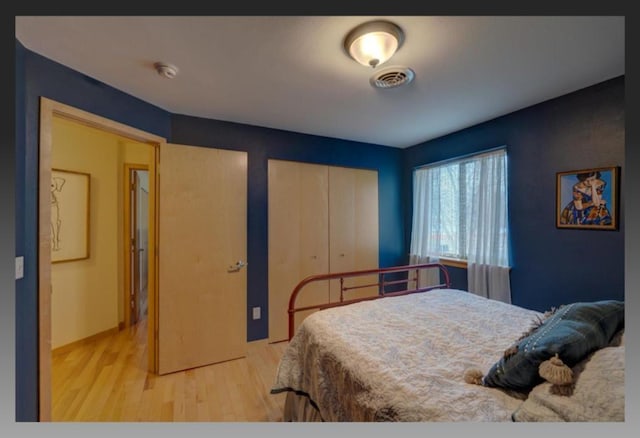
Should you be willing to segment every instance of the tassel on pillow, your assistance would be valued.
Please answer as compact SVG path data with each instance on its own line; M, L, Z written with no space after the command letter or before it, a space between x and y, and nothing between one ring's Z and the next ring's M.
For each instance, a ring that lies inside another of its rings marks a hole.
M479 385L483 385L483 373L479 369L473 368L471 368L464 371L464 379L466 383Z
M572 394L573 390L573 372L571 368L564 364L556 352L554 357L542 362L539 367L539 375L552 384L551 388L551 392L558 395L563 395L567 396Z

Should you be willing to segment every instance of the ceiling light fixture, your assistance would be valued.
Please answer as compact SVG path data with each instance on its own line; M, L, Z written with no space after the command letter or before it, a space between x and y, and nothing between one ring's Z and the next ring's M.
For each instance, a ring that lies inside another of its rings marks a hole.
M401 46L404 40L404 34L401 28L392 22L381 20L377 20L364 23L358 26L349 32L345 38L344 43L344 47L346 51L354 60L363 65L374 68L389 60Z

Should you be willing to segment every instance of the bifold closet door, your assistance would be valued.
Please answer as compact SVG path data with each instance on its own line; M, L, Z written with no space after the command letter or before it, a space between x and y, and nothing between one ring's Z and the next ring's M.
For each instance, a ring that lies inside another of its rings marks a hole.
M328 170L327 166L278 160L268 160L268 235L269 342L278 342L288 339L288 306L290 295L297 284L307 276L327 273L329 269L328 260ZM303 289L296 303L297 307L329 302L329 290L326 282L310 284ZM296 313L296 328L302 320L313 311Z
M332 166L329 169L329 224L330 272L346 272L369 269L377 269L379 265L379 248L378 191L378 171ZM378 295L378 286L361 287L378 283L377 275L345 279L345 287L359 287L344 292L343 300ZM330 294L332 303L340 300L340 285L338 280L331 280Z
M159 170L158 315L158 372L163 374L246 356L246 269L242 266L246 259L247 238L247 153L184 145L162 144L160 148Z

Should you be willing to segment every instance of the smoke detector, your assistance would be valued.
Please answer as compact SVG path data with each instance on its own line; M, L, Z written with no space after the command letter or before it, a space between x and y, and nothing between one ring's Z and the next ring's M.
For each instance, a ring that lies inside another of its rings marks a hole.
M373 87L385 89L397 87L408 84L414 79L415 75L414 71L412 69L405 67L387 67L389 68L382 69L377 72L370 78L370 82Z
M178 69L175 65L159 62L155 62L154 66L156 70L159 75L169 79L173 79L178 73Z

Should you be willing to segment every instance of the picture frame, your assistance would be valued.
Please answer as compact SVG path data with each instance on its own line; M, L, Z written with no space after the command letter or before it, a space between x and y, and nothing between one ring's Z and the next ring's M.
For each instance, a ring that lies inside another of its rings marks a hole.
M620 167L616 166L611 166L568 171L557 172L556 179L556 228L563 228L601 230L618 230L619 182Z
M51 177L51 263L76 261L89 258L89 242L90 220L89 214L90 192L90 182L91 178L89 173L59 169L52 169Z

